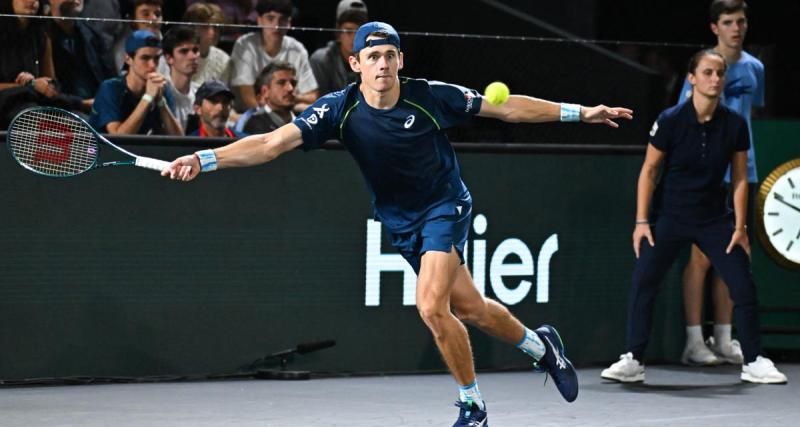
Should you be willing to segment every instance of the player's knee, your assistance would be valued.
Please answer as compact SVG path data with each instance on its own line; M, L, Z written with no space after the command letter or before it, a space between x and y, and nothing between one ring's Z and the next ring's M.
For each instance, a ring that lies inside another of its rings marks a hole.
M441 323L445 316L449 315L449 308L446 303L441 302L437 299L432 298L428 299L417 300L417 306L418 312L423 321L432 329L437 329Z

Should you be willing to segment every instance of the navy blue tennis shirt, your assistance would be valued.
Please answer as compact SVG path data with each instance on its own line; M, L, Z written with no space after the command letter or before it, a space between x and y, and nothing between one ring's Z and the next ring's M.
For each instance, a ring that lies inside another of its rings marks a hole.
M369 107L355 82L342 90L323 96L301 114L294 122L301 130L304 150L317 149L328 139L339 139L355 159L367 183L377 219L394 232L407 232L415 229L427 219L457 214L457 208L471 203L471 197L460 176L460 169L453 149L443 131L469 119L480 111L482 97L476 91L452 84L400 77L400 96L394 108L382 110Z
M657 214L663 214L687 223L697 224L717 219L729 213L726 201L726 190L723 186L723 178L735 152L748 150L750 146L749 132L745 118L721 104L716 108L710 121L699 124L691 98L662 112L654 124L650 134L650 144L666 154L660 179L654 194L654 209Z

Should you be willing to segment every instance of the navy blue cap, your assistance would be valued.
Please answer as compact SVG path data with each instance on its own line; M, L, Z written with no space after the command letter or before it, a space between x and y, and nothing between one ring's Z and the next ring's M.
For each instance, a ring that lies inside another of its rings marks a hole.
M234 94L230 90L226 84L219 80L213 79L204 82L198 89L195 94L195 99L194 103L198 105L201 104L204 99L223 93L227 95L232 99L234 98Z
M356 32L353 45L353 50L356 55L364 48L388 44L393 45L400 51L400 39L396 30L390 25L386 23L374 21L361 25ZM367 39L369 35L376 32L382 32L388 34L388 38L382 39L374 39L367 42Z
M129 36L125 43L125 50L128 55L133 56L138 49L144 47L154 47L161 48L161 40L153 32L146 30L137 30Z

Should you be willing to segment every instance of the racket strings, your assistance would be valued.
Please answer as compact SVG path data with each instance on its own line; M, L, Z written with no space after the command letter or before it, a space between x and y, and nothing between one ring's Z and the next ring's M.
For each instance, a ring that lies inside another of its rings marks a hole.
M34 109L23 113L17 117L8 132L11 151L18 161L33 171L52 176L70 176L86 171L94 165L97 159L98 149L94 135L83 122L59 110L45 109Z

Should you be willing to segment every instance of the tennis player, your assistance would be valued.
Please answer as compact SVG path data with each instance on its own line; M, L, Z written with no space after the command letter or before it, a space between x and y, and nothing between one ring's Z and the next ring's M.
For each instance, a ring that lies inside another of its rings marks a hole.
M297 147L309 150L319 148L327 139L338 138L353 156L361 169L372 197L375 217L387 227L392 242L418 274L416 304L421 317L430 330L449 369L459 386L459 416L456 426L487 426L486 406L478 388L468 334L463 322L467 322L500 339L513 344L533 358L535 367L550 374L563 397L570 402L577 398L579 385L576 371L564 354L564 346L556 329L546 324L535 330L528 329L502 305L480 295L464 263L463 253L470 223L472 202L470 193L461 179L459 165L444 130L477 115L515 122L581 121L619 127L614 119L632 119L632 111L625 108L585 107L575 104L560 104L521 95L511 95L503 105L485 103L478 92L455 85L398 77L398 71L404 67L399 35L391 25L370 21L357 29L350 65L360 76L360 81L320 98L294 121L270 133L250 136L215 150L204 150L176 159L161 175L185 181L193 179L200 173L228 167L243 167L266 163Z

